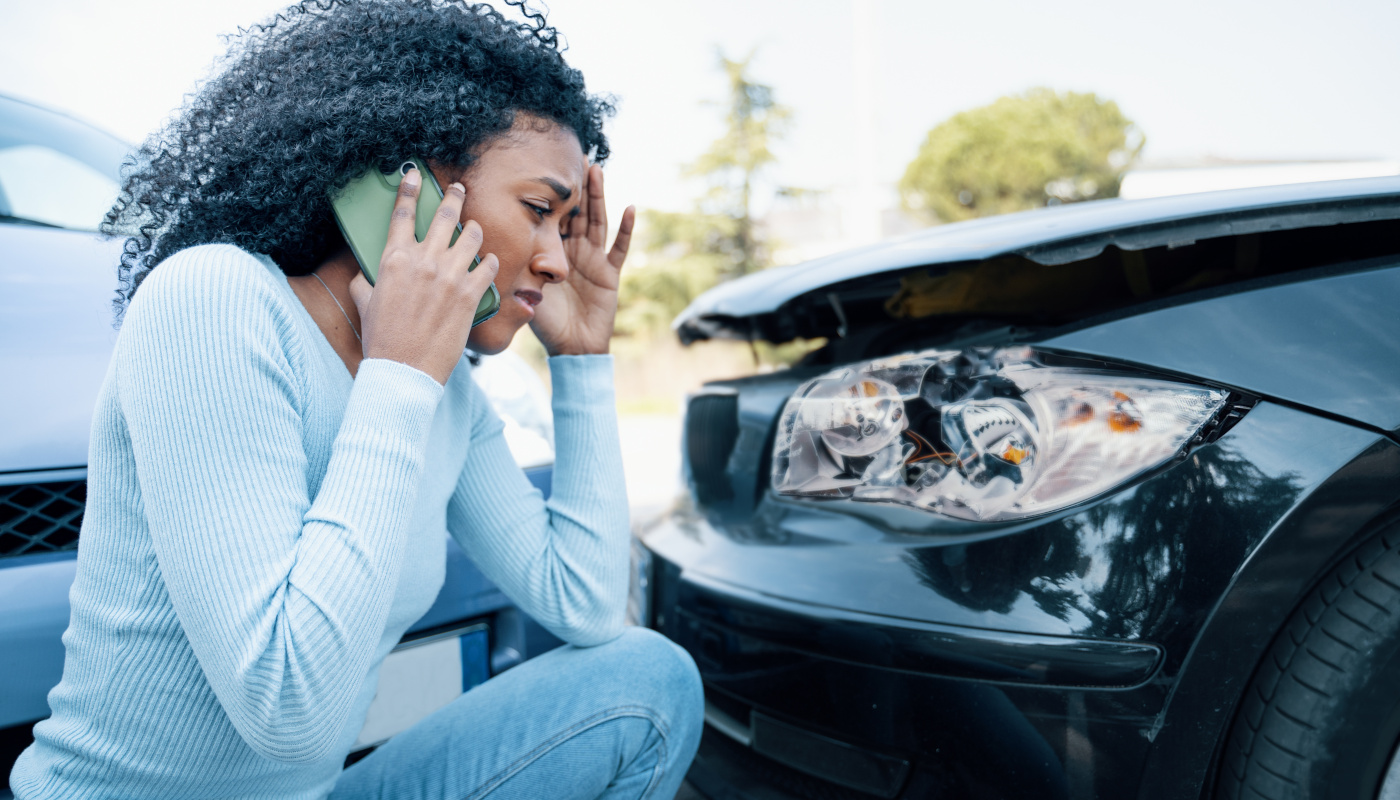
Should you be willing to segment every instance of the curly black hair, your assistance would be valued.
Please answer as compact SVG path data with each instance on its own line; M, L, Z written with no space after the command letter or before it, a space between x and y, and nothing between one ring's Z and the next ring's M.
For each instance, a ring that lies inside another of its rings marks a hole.
M614 111L611 99L587 94L582 74L565 63L557 31L521 0L506 0L521 10L525 21L510 21L490 6L447 0L304 0L265 23L239 32L215 76L202 85L165 129L151 136L124 165L122 193L102 225L107 234L129 233L121 258L115 311L118 323L139 284L162 260L181 249L202 243L226 243L269 256L289 275L307 274L342 246L327 196L377 163L396 163L411 155L465 170L488 143L511 130L517 113L527 113L574 131L586 155L601 163L610 151L601 124Z

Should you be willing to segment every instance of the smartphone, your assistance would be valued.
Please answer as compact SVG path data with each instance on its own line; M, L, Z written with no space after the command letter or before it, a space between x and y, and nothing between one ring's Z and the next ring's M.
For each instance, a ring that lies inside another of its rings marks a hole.
M422 241L444 195L425 163L415 157L399 164L373 167L331 196L331 203L336 221L369 283L375 285L382 255L387 246L390 216L395 204L400 182L410 169L416 167L423 178L417 205L415 234L418 241ZM473 326L493 317L500 308L500 294L493 282L483 296L473 318ZM451 238L454 245L463 228L459 222ZM480 262L479 254L469 269L475 269Z

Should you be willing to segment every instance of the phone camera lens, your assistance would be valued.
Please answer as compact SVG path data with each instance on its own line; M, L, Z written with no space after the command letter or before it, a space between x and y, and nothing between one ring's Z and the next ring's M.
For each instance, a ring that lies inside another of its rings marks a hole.
M416 165L412 161L407 161L400 165L399 171L402 175L406 176L411 170L416 169Z

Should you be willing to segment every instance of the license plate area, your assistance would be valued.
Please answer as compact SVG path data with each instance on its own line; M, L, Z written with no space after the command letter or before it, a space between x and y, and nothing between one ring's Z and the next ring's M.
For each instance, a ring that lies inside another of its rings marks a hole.
M464 692L489 678L490 628L485 622L449 630L401 643L385 659L381 666L376 694L367 713L365 723L351 752L378 745L412 726L457 698Z

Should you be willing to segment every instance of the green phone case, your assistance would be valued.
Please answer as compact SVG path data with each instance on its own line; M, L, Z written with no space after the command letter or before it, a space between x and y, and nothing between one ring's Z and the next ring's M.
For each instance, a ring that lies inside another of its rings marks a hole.
M370 285L375 284L382 254L387 246L390 217L403 174L401 166L386 174L380 168L372 168L331 197L332 208L338 225ZM424 178L416 210L416 237L421 243L444 195L432 174L421 160L413 158L408 160L416 166ZM473 319L473 326L495 316L500 307L500 294L493 282L483 296ZM462 228L459 224L450 241L455 244ZM479 255L473 262L472 269L480 262Z

